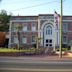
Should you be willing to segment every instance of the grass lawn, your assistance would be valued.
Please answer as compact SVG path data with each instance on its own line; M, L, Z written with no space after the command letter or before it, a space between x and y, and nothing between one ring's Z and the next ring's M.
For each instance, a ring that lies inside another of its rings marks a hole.
M62 51L70 51L70 48L62 48ZM57 48L56 51L59 51L59 48Z
M35 49L31 48L33 49L21 49L21 50L10 48L0 48L0 52L35 52Z

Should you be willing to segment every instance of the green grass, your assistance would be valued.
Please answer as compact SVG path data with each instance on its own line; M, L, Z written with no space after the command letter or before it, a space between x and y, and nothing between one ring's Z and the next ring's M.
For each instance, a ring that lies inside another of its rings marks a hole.
M34 49L21 49L21 50L10 48L0 48L0 52L34 52L36 50Z
M69 48L62 48L62 51L69 51L71 49ZM59 48L57 48L56 51L59 51Z

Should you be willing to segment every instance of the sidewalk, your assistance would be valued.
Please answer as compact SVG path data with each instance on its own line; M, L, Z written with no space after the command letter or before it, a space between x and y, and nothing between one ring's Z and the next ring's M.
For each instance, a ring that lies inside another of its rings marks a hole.
M39 58L39 59L46 60L52 60L50 61L55 60L72 60L72 57L70 57L66 55L62 55L62 58L61 58L58 56L47 56L43 58Z
M59 58L59 55L33 55L29 56L31 55L27 56L29 55L25 56L0 56L1 57L5 58L6 57L7 58L8 57L12 59L12 58L21 59L26 59L33 60L37 60L41 61L39 60L44 61L52 61L59 60L57 61L66 60L72 60L72 53L70 54L71 53L64 55L62 55L62 58Z
M54 61L59 60L57 61L66 60L72 60L72 57L70 57L66 55L62 55L62 58L58 58L60 57L57 55L50 56L46 55L39 55L35 56L26 56L18 57L16 58L25 59L33 60L46 61Z

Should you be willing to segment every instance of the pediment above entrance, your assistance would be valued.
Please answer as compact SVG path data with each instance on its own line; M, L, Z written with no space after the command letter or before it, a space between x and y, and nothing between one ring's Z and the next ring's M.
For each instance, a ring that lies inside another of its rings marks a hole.
M41 24L41 31L43 29L45 25L49 24L53 26L55 26L53 24L55 23L50 20L45 20L47 21L43 21Z

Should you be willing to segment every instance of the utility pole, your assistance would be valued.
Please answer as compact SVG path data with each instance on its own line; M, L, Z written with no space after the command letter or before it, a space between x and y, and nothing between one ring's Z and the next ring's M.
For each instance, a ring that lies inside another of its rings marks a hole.
M60 4L60 49L59 52L60 50L59 58L62 58L62 2L63 4L62 0L59 1L61 1Z

